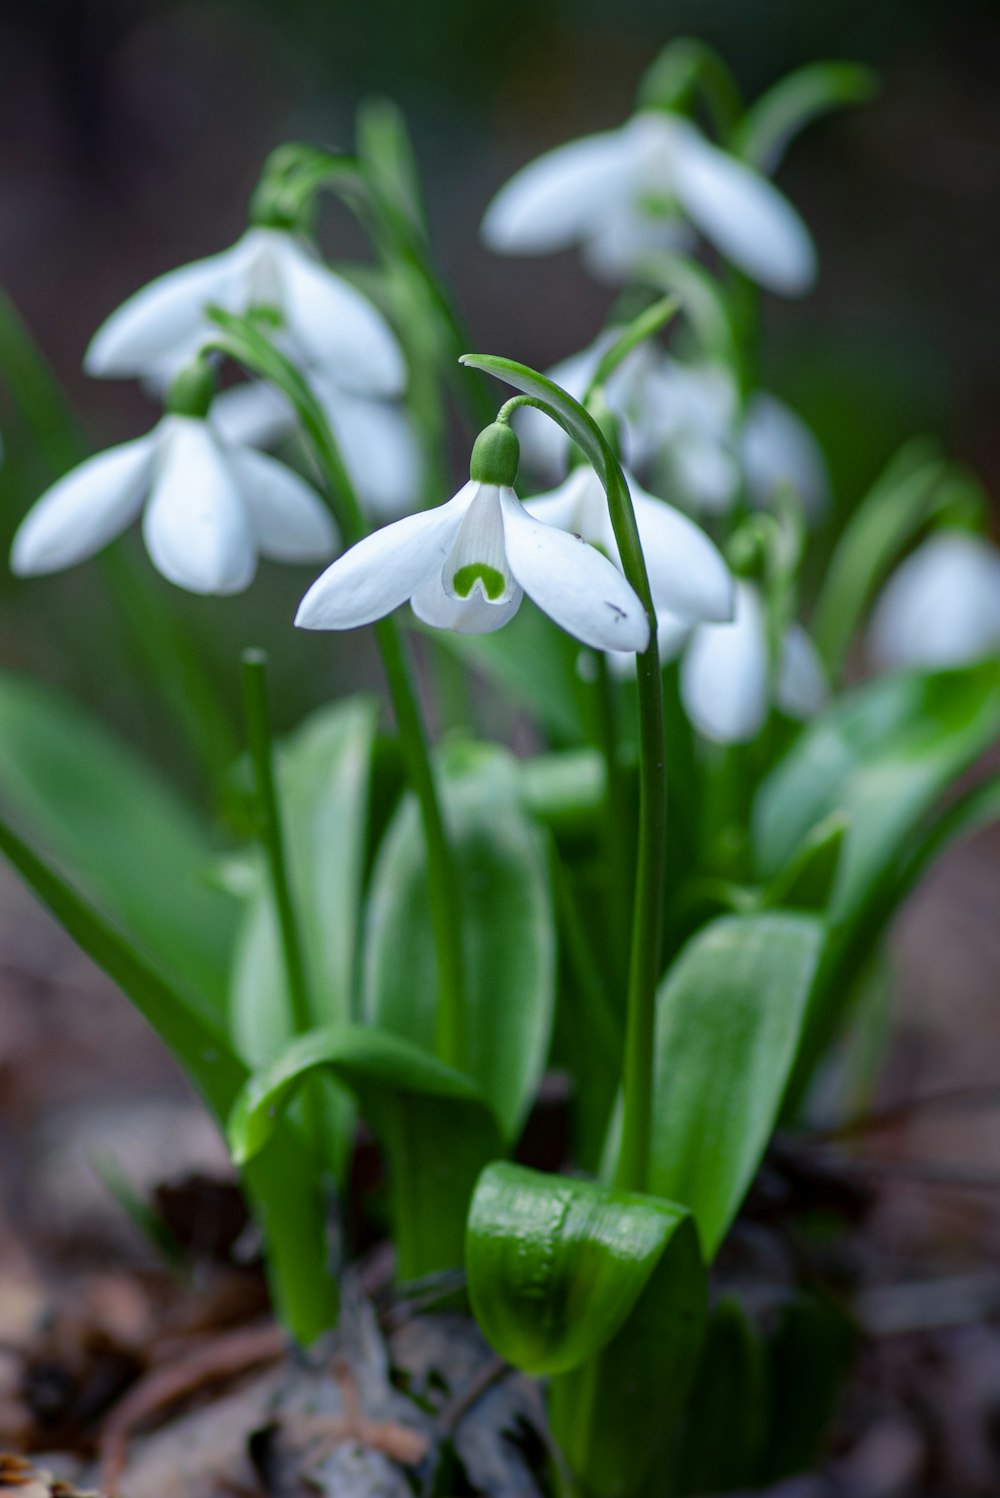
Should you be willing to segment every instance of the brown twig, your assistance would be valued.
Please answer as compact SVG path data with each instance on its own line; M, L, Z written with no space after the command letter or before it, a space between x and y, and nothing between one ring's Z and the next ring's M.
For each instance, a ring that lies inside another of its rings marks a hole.
M905 1099L811 1132L804 1136L811 1144L846 1139L887 1129L906 1122L915 1115L927 1113L960 1111L1000 1105L1000 1086L993 1084L969 1084L913 1098Z
M209 1384L233 1377L257 1366L278 1360L285 1353L286 1337L280 1326L268 1324L229 1333L215 1339L192 1354L164 1367L157 1368L134 1385L126 1396L113 1408L102 1429L99 1447L99 1486L108 1494L114 1493L126 1463L129 1441L139 1426L179 1399L190 1395Z
M489 1361L473 1379L446 1404L439 1417L438 1424L443 1434L451 1435L469 1412L488 1391L511 1371L510 1365L498 1355Z
M356 1378L346 1359L339 1356L333 1363L332 1373L341 1395L342 1412L331 1416L311 1415L299 1418L296 1424L308 1436L313 1433L329 1448L351 1440L370 1450L378 1451L404 1466L417 1466L425 1459L429 1444L428 1438L418 1431L396 1422L372 1420L362 1409Z

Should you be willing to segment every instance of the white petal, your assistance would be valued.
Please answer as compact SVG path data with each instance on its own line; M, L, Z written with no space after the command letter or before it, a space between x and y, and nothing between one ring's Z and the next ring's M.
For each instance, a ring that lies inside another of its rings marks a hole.
M327 506L306 481L278 460L247 448L227 447L227 457L252 526L258 549L265 557L288 562L320 561L334 556L339 547L339 534Z
M231 310L240 310L245 291L250 251L245 238L227 250L164 274L126 300L103 324L90 343L84 359L84 368L90 375L113 376L152 375L167 379L194 353L208 330L205 315L206 305L217 304Z
M689 226L678 217L645 212L640 203L633 201L612 204L583 244L582 259L589 272L603 282L615 286L632 279L643 263L660 251L679 252L691 250L695 237Z
M95 455L67 474L42 495L19 526L12 545L11 566L16 575L33 575L51 572L75 564L99 550L130 524L139 512L149 484L156 442L153 433Z
M965 664L1000 651L1000 552L984 538L954 530L942 530L931 536L892 574L876 606L869 629L868 646L875 661L887 668L914 666L941 667Z
M554 621L584 643L603 650L644 651L649 638L649 622L641 602L614 564L576 536L533 519L526 513L512 491L507 490L502 497L507 556L513 574L525 591Z
M589 464L582 464L573 469L563 483L551 490L534 496L525 501L524 508L534 518L544 523L579 535L590 544L603 547L617 560L617 547L612 551L608 544L610 525L606 495L599 479Z
M143 517L144 540L156 568L173 583L199 594L230 594L247 588L257 567L254 534L233 473L223 449L208 424L190 417L167 417L160 425L161 437L150 499Z
M290 403L277 389L264 381L247 381L224 390L213 399L209 418L213 427L227 443L270 448L295 427L296 417Z
M788 295L802 294L814 283L816 269L815 251L808 230L789 202L766 178L710 143L690 123L674 119L675 140L672 157L672 186L692 221L725 256L763 286Z
M441 582L450 597L464 600L476 592L486 602L502 605L507 603L517 587L506 557L504 527L501 504L504 491L494 484L480 484L477 492L468 506L441 573Z
M746 742L754 738L766 720L768 704L768 661L763 610L757 592L744 582L737 585L736 619L730 624L702 625L695 632L681 666L681 696L692 723L706 737L724 743Z
M394 517L414 507L418 500L421 482L421 459L419 447L410 421L404 409L396 403L359 396L337 388L322 375L313 375L311 382L331 424L359 497L369 511L380 518Z
M630 476L629 481L641 544L643 548L654 606L658 614L662 608L693 621L725 622L732 619L735 605L734 582L721 553L696 524L670 505L645 493Z
M724 445L705 435L692 430L684 433L668 448L668 465L678 490L697 509L711 515L725 514L730 510L738 495L740 487L740 473L737 461Z
M830 489L828 473L823 455L810 429L790 407L770 394L758 390L751 396L747 404L741 440L741 456L750 497L756 505L765 506L770 502L776 489L783 485L789 485L801 499L807 517L814 522L820 519L828 506Z
M298 627L310 629L350 629L375 621L407 601L422 583L440 573L464 515L480 486L470 481L448 504L406 517L367 536L331 565L314 583L301 602L295 622Z
M436 628L451 629L461 633L487 633L496 631L508 622L517 611L523 598L523 590L516 584L506 600L495 603L485 600L478 588L466 599L452 598L444 589L440 576L434 575L416 590L410 600L412 609L419 619Z
M821 659L812 641L801 626L793 624L785 635L776 691L777 705L790 716L801 719L814 715L823 705L829 693L828 679Z
M612 206L631 194L631 146L625 131L615 130L589 136L551 150L517 172L497 194L487 209L481 228L482 239L489 248L500 253L535 254L559 250L588 235Z
M696 626L690 619L680 617L665 609L659 609L656 614L657 644L661 665L677 659L691 638Z
M288 234L277 253L282 291L282 307L289 332L308 360L325 369L344 388L365 394L391 396L400 394L405 387L406 371L401 349L386 320L366 296L302 249Z

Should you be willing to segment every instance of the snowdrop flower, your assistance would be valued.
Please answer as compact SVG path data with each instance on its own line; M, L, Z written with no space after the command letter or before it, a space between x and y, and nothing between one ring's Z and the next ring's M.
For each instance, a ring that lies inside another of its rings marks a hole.
M398 402L358 394L341 388L322 370L318 368L305 371L310 385L331 426L356 491L367 511L382 520L395 517L411 508L421 481L421 460L418 444L407 414ZM271 447L297 428L297 417L290 403L276 388L260 380L229 387L214 398L211 415L213 425L227 440L257 447Z
M767 508L778 488L789 486L801 500L806 519L814 524L821 520L829 505L830 483L825 459L814 436L804 421L786 404L767 392L755 391L747 400L739 443L741 463L750 501L758 508Z
M615 130L595 134L551 150L515 174L489 205L481 229L487 246L502 253L531 254L552 252L581 242L591 268L611 281L628 280L655 247L675 248L684 216L729 260L764 287L791 296L807 291L815 278L815 253L808 231L792 206L765 177L708 141L691 120L663 111L646 109Z
M447 504L406 517L368 536L327 569L303 598L295 623L309 629L349 629L375 621L409 600L418 618L435 627L467 633L491 633L513 618L525 593L564 630L597 649L626 652L643 651L649 642L649 622L640 600L612 562L579 538L528 515L511 487L517 472L519 442L509 427L496 422L481 433L473 449L469 481Z
M302 562L329 558L337 549L337 534L325 505L303 480L273 458L224 441L206 421L190 415L168 414L150 433L91 457L54 484L34 505L15 534L11 556L12 571L21 576L49 573L76 564L100 550L142 514L144 541L154 565L168 580L197 594L231 594L247 588L255 573L258 554L281 561Z
M758 591L752 584L742 581L737 584L735 616L731 623L699 625L690 635L680 666L680 691L685 710L697 730L708 738L727 745L751 741L763 728L769 711L771 691L764 606ZM774 692L775 704L791 717L806 718L820 709L828 691L825 673L814 647L802 627L794 623L785 634Z
M340 389L368 395L397 396L405 384L405 366L398 343L382 315L364 295L319 261L299 238L280 228L251 227L230 249L163 274L127 300L104 322L89 346L83 365L88 373L101 376L151 376L165 383L194 357L212 332L205 308L214 305L233 313L261 312L276 321L281 343L297 362L324 368Z
M892 669L914 666L945 667L966 664L1000 652L1000 552L984 537L960 530L942 529L933 534L893 572L874 610L868 634L869 653L881 666Z
M728 621L734 616L734 581L720 553L698 526L674 508L644 491L631 475L627 475L636 521L648 573L652 599L658 619L662 612L690 627L701 621ZM556 489L528 500L524 508L536 519L574 533L605 552L620 566L620 559L605 492L593 468L582 464Z

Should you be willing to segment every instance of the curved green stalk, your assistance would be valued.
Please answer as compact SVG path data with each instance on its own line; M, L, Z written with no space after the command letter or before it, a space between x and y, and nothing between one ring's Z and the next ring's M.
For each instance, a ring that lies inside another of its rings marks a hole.
M644 558L627 482L608 442L594 418L550 379L516 362L498 356L466 355L461 362L486 371L525 392L506 403L496 419L506 419L519 404L536 405L560 424L585 453L604 485L623 572L645 607L650 626L650 640L646 651L636 657L639 716L639 804L635 886L629 968L623 1087L623 1127L614 1183L621 1189L644 1191L648 1186L653 1098L653 1052L657 983L660 975L667 831L667 796L663 694L654 611Z

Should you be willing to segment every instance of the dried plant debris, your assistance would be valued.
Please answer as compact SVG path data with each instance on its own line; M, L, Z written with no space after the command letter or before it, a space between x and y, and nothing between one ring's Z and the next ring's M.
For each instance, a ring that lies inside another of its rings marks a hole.
M11 1490L12 1498L16 1490L17 1498L101 1498L97 1492L78 1488L71 1482L56 1476L46 1469L35 1466L28 1458L9 1453L0 1452L0 1492Z

